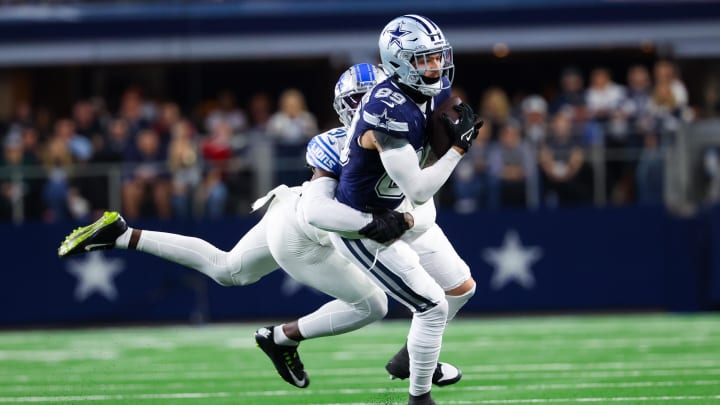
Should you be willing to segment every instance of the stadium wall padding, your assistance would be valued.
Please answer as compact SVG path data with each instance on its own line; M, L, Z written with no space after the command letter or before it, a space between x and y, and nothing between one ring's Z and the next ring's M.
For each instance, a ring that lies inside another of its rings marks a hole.
M625 207L621 208L582 208L551 211L516 211L486 212L464 215L444 211L438 213L438 222L470 267L477 284L477 292L464 309L465 313L487 314L512 312L657 310L686 311L720 308L720 209L704 212L692 218L676 218L660 208ZM281 271L274 272L252 286L224 288L198 272L140 252L113 250L61 259L55 254L59 243L76 224L31 224L20 225L0 224L0 241L4 247L3 282L0 286L0 325L8 326L132 322L193 322L274 318L290 318L309 312L328 301L329 297L295 283ZM213 222L193 222L142 221L130 224L138 228L158 230L200 237L225 250L230 250L241 236L258 220L254 216ZM393 302L391 315L405 311Z

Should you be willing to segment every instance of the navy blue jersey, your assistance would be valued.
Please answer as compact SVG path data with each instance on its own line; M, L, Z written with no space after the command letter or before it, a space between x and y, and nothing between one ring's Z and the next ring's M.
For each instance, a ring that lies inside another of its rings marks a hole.
M433 108L450 97L450 90L446 89L426 103L423 110L405 94L392 80L387 79L365 95L350 129L351 136L341 154L342 170L336 196L337 200L358 210L370 213L373 209L384 208L394 209L403 201L404 195L388 175L383 167L378 151L365 149L358 144L358 138L368 130L382 132L394 137L406 139L418 154L418 165L426 144L425 130L427 119Z

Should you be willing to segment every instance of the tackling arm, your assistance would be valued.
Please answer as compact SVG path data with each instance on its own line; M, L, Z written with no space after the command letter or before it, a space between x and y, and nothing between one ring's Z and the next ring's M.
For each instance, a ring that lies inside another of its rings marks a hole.
M370 213L363 213L337 201L334 198L338 180L328 176L314 176L313 180L308 183L303 189L303 193L299 203L298 209L309 224L326 231L340 233L348 236L353 235L357 237L357 231L371 222L373 218Z

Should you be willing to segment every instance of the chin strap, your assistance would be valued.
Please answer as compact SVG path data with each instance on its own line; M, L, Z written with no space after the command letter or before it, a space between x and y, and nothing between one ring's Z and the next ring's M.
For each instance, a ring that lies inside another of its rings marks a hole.
M413 88L409 86L398 81L397 76L393 76L393 81L396 85L402 89L404 93L412 99L415 103L420 104L424 103L430 100L432 97L424 94Z

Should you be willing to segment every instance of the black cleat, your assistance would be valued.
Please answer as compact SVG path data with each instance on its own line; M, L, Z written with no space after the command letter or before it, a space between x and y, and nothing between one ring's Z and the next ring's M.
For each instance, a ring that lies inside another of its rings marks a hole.
M406 343L388 362L385 367L385 368L390 375L392 379L399 379L404 380L410 376L409 365L409 355Z
M407 344L405 344L398 353L389 360L385 367L391 378L404 380L410 376L409 365L409 355L407 349ZM438 362L435 370L433 374L432 383L440 387L454 384L462 379L462 373L460 369L448 363Z
M255 339L258 345L272 361L281 378L290 384L300 388L306 388L310 383L308 375L304 372L304 366L300 359L296 346L279 345L274 342L273 335L273 326L269 326L258 329L255 334Z
M71 234L67 236L58 249L58 256L65 257L96 250L110 249L114 247L116 239L126 231L128 227L125 221L119 213L114 212L105 212L103 216L93 223L89 225L75 229Z
M417 396L410 395L409 398L408 405L436 405L435 401L432 398L430 392L427 392L427 393Z

